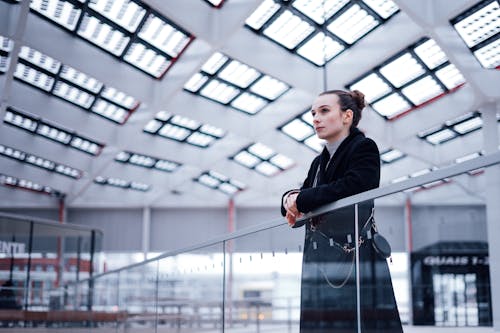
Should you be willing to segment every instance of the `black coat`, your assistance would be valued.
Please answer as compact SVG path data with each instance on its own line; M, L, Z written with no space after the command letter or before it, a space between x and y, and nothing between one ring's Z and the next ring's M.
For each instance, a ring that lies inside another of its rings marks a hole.
M357 332L356 299L356 269L354 265L354 251L346 252L343 248L354 248L354 207L350 206L332 211L307 222L305 235L301 290L301 310L300 333L352 333ZM339 146L326 170L329 155L326 149L314 159L297 198L297 206L300 212L306 213L331 202L378 187L380 176L380 159L378 149L374 141L366 137L357 129L352 129L348 137ZM359 246L360 257L361 325L362 332L379 333L385 332L400 333L402 329L386 260L375 251L369 239L364 235L364 243ZM373 201L358 204L358 229L362 230L372 211ZM319 166L317 185L312 187ZM282 205L281 210L284 216L286 212Z

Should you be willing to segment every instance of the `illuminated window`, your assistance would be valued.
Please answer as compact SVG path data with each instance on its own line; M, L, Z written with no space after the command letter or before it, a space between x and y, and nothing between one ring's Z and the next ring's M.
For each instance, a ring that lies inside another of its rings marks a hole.
M34 166L44 169L44 170L56 173L76 179L82 178L83 171L40 157L36 155L32 154L7 146L0 144L0 155Z
M436 145L444 143L456 138L463 136L481 128L482 128L482 120L479 112L470 112L462 116L448 121L447 121L441 126L424 131L418 134L418 137L426 141L431 144Z
M219 128L206 124L201 124L194 120L177 115L172 115L164 111L159 111L154 119L147 123L143 130L144 132L160 136L180 142L189 144L203 148L207 148L217 140L221 139L225 135L225 131Z
M30 191L48 195L58 198L64 198L65 194L52 188L48 186L41 185L35 182L29 180L18 178L0 173L0 184L9 187L17 188Z
M254 170L268 177L274 176L283 171L288 169L294 165L294 161L284 155L275 152L270 148L260 143L255 143L243 149L229 158L236 162L252 170Z
M193 39L194 37L140 1L121 0L113 1L104 0L80 1L58 0L32 0L30 6L32 12L58 25L124 61L155 78L160 78L164 75Z
M101 185L106 185L119 188L126 189L130 189L138 191L145 192L149 191L152 187L150 185L139 182L129 181L118 178L110 177L106 178L106 177L99 176L94 179L94 183Z
M36 135L41 136L64 145L69 146L73 148L89 154L95 156L99 155L104 146L104 145L95 141L91 140L79 135L74 130L67 130L52 124L40 118L32 116L14 109L12 107L8 107L4 119L4 123L24 130Z
M202 67L200 72L192 76L184 86L185 90L207 98L224 105L228 105L238 110L252 115L257 113L270 103L278 98L291 88L283 82L268 75L262 73L251 67L236 60L231 59L221 53L216 52L208 59Z
M220 191L227 195L231 196L245 189L246 185L238 181L225 176L217 172L213 171L205 171L198 176L194 181L212 189Z
M399 10L392 0L307 0L281 1L265 0L246 20L246 26L256 33L265 37L318 66L322 66L358 41L370 32L387 21Z
M465 79L455 66L450 63L446 55L433 39L423 38L421 40L385 61L346 86L350 90L359 90L364 93L367 101L377 113L388 120L393 119L444 95L453 91L465 83Z
M496 0L485 0L470 8L450 21L455 29L484 68L495 68L500 66L500 26L498 22L500 19L500 3Z
M151 169L156 169L161 171L172 172L178 169L182 165L179 163L167 160L127 151L122 151L116 155L115 160L122 163L129 164Z
M31 48L24 46L20 48L19 57L19 61L17 65L14 77L24 82L107 119L119 124L125 123L128 118L139 106L139 102L134 98L109 86L105 86L102 82L74 68L63 64L58 61Z

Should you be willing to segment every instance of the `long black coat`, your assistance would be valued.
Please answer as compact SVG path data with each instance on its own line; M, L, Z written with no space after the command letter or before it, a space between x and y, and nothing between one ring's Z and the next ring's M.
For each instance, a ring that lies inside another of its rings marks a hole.
M346 207L323 215L307 222L305 235L301 291L301 310L300 333L352 333L357 332L356 299L356 269L354 265L354 251L346 252L341 247L354 248L354 207ZM357 129L352 129L348 137L341 143L325 171L329 155L326 149L314 159L297 198L297 206L300 212L306 213L328 203L378 187L380 176L380 160L378 148L373 140L367 138ZM361 326L362 332L377 333L401 333L402 329L386 260L375 251L370 240L365 238L364 243L360 245L360 292ZM359 230L362 230L372 211L373 201L359 203L358 215ZM312 187L319 166L317 185ZM282 215L286 213L282 205Z

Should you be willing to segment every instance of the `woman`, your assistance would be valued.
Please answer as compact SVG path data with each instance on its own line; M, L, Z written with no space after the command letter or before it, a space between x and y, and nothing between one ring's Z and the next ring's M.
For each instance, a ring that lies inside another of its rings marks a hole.
M328 203L378 187L380 176L380 159L378 149L374 141L366 137L357 128L365 104L364 95L358 91L348 92L339 90L325 91L317 97L312 106L313 125L319 138L326 141L325 148L313 161L302 188L288 191L283 195L281 211L290 226L294 226L296 222L302 215ZM313 219L306 223L302 276L300 333L350 332L357 332L357 318L354 227L354 207L345 207ZM361 332L381 332L400 333L402 329L386 260L373 248L371 236L374 231L372 224L373 201L359 204L358 216L359 234L362 241L359 241L360 273L360 296Z

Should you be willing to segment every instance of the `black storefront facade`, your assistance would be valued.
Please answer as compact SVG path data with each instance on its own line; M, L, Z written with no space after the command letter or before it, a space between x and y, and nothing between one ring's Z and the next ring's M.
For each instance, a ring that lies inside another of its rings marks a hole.
M413 322L416 325L457 326L492 326L492 318L489 268L487 242L457 242L440 242L421 249L411 254L412 304Z

